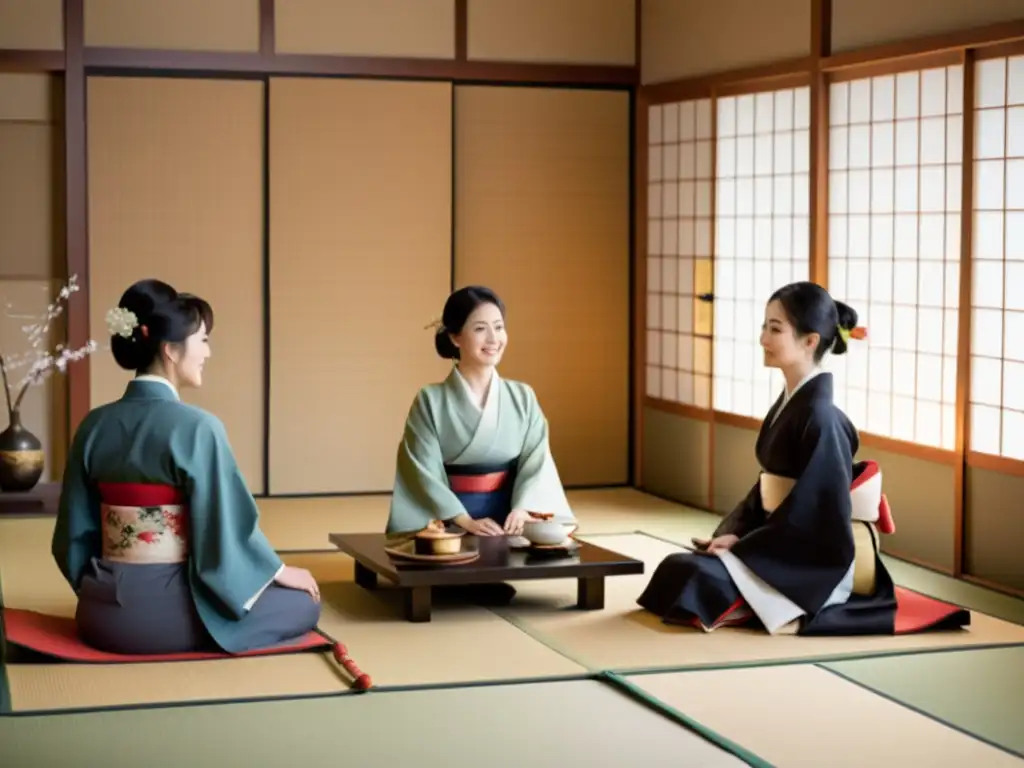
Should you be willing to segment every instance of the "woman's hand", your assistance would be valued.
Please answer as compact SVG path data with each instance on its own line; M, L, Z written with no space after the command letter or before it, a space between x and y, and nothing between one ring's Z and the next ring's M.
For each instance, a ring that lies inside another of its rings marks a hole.
M504 526L504 531L505 535L518 536L522 535L525 523L533 519L529 512L523 509L513 509L506 519Z
M453 522L468 533L478 536L500 536L505 534L502 528L493 520L489 518L475 519L467 514L462 514L452 519Z
M713 554L719 552L724 552L729 550L739 541L739 537L733 534L726 534L712 539L707 548L707 552Z
M312 574L307 570L286 565L275 579L275 583L281 586L288 588L306 592L317 602L320 602L320 594L318 586Z

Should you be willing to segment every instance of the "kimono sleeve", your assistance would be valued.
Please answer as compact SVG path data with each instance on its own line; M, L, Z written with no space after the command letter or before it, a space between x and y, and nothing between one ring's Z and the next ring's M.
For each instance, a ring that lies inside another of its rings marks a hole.
M518 459L512 502L512 509L522 509L533 512L554 514L557 519L574 520L557 468L550 449L548 423L533 389L526 385L522 385L526 425L522 451Z
M231 617L239 620L246 614L248 605L275 577L284 564L259 527L259 510L238 467L222 423L211 415L199 422L188 445L180 446L175 452L175 459L185 476L185 486L189 497L192 577L217 599Z
M712 539L721 536L731 534L741 538L765 523L765 514L761 503L760 490L760 480L753 485L753 486L744 499L739 502L730 514L725 516L712 534Z
M88 478L85 455L88 436L91 431L90 420L82 423L76 433L66 462L54 531L51 544L51 552L58 567L72 588L77 592L83 574L91 558L100 556L102 551L101 500L98 491Z
M465 513L465 508L448 484L440 441L432 419L426 394L419 392L409 411L396 458L396 471L386 534L395 535L420 531L435 519L449 520Z

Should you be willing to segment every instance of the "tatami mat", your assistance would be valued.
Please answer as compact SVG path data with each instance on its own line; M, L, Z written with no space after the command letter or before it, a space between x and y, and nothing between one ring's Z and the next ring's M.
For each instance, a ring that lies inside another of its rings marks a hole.
M895 700L1024 756L1024 647L1007 648L826 663L821 666Z
M996 644L1024 643L1024 627L975 612L970 629L899 636L827 637L769 636L761 631L726 628L707 634L693 628L663 625L658 617L640 608L635 602L658 564L666 556L682 548L642 534L593 536L592 544L645 560L645 574L606 578L606 605L604 611L582 612L572 608L576 593L563 582L517 582L519 594L515 603L500 612L520 627L592 669L635 670L826 658Z
M229 706L200 706L44 717L0 718L0 764L15 766L66 765L71 753L76 766L175 768L182 766L284 766L324 761L345 766L387 766L411 763L442 766L527 766L560 768L567 765L614 766L684 766L695 768L730 768L743 765L742 761L608 686L592 680L375 694L327 699L252 703ZM458 663L454 652L436 663Z
M485 609L473 606L437 606L430 624L413 624L402 619L396 592L386 589L371 593L352 584L352 560L341 554L286 554L285 562L310 569L320 582L323 606L320 628L345 644L352 658L377 686L411 686L582 675L585 670ZM173 702L233 699L348 692L349 680L327 653L307 653L284 656L156 664L104 665L25 663L6 666L13 712L89 708ZM47 599L48 611L72 614L74 602L65 584L63 597ZM5 602L11 607L23 607L26 601L16 591L10 596L4 579ZM19 579L13 582L19 587L27 583Z
M881 768L983 766L987 768L1020 767L1024 762L1016 757L810 664L629 676L628 681L655 698L724 737L736 741L768 763L781 768L835 768L873 766Z

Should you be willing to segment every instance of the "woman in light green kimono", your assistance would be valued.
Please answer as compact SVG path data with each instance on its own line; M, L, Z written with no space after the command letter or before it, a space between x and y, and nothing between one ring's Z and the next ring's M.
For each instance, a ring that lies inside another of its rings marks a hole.
M435 348L440 356L457 362L445 381L421 388L412 404L398 451L396 475L386 533L399 536L419 531L435 520L442 520L478 536L519 535L530 513L545 513L567 522L574 521L549 445L547 422L531 386L499 377L497 368L507 344L504 304L490 289L471 285L449 295L435 337Z
M77 429L67 462L52 545L54 559L79 599L75 618L82 641L105 651L126 654L169 654L208 650L236 652L271 646L306 635L319 620L319 591L310 572L284 565L259 528L257 507L236 464L222 423L214 415L179 400L179 388L201 386L203 366L210 353L207 335L213 328L213 312L206 302L155 280L144 280L130 287L108 316L113 357L120 367L137 372L120 399L92 410Z

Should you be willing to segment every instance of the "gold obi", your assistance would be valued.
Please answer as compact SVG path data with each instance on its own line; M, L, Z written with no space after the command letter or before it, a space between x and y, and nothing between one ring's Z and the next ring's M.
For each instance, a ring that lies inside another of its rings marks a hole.
M881 477L879 473L877 483L867 482L850 493L853 501L852 530L854 546L854 572L852 592L858 595L869 595L874 592L876 579L876 556L878 549L878 536L876 525L879 515ZM780 506L795 485L793 479L762 472L759 483L762 506L768 516ZM872 504L877 492L878 501Z
M103 544L103 558L112 561L139 564L183 563L188 557L188 540L187 535L188 507L178 504L170 504L150 506L123 506L104 503L101 507Z

